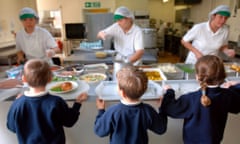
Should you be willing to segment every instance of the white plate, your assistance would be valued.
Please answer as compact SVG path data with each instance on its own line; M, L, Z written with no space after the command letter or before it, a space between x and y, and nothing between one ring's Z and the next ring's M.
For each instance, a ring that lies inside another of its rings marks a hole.
M85 81L81 81L77 80L79 81L73 81L75 82L79 85L78 86L75 90L70 91L66 93L55 93L53 94L61 97L65 100L72 100L76 99L77 96L82 93L85 92L87 93L89 91L90 87ZM47 85L47 89L49 90L53 85L57 83L58 82L51 82L51 83Z
M97 95L101 99L108 101L115 100L120 100L121 98L118 93L117 90L117 82L115 81L103 81L96 87L95 91ZM141 98L142 99L148 100L151 99L157 99L161 96L163 95L163 91L162 87L158 83L151 81L150 80L148 84L148 88L147 90Z
M47 87L50 93L54 94L58 94L67 93L72 91L78 88L78 83L74 81L64 81L60 82L55 82L48 85ZM67 91L52 91L51 88L52 88L59 85L63 83L65 83L66 82L71 82L72 84L72 89Z

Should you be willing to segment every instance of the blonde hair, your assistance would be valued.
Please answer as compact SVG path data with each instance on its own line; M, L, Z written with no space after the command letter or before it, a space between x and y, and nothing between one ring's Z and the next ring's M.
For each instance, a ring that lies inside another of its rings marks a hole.
M24 67L24 77L25 77L27 82L29 86L36 87L46 86L50 79L51 79L52 75L52 73L49 65L46 61L39 59L30 59L32 60L28 60Z
M129 98L133 100L137 100L138 99L144 94L147 89L148 83L148 79L144 72L140 70L133 66L125 66L117 72L117 78L119 89L123 90L127 96Z
M201 104L206 107L210 105L211 105L211 100L207 95L207 85L221 85L224 81L226 77L226 75L223 62L222 61L219 57L212 55L206 55L198 59L198 60L195 66L196 73L200 82L201 90L202 88Z

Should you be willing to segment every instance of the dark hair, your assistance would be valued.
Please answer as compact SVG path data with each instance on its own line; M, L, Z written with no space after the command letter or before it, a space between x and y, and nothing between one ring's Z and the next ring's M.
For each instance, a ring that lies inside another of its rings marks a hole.
M119 89L123 90L127 96L129 98L132 100L136 100L140 98L145 92L147 89L148 83L148 79L144 72L141 70L140 70L133 66L125 66L117 72L117 78Z
M209 106L211 103L211 101L209 97L207 97L206 93L207 85L221 85L224 81L226 77L226 75L223 62L219 57L212 55L205 55L199 59L195 65L195 67L196 73L200 82L201 90L202 88L202 93L201 102L203 106Z
M46 61L39 59L30 59L32 60L28 60L24 67L24 75L29 86L35 87L46 86L50 79L52 75L52 73L49 65Z

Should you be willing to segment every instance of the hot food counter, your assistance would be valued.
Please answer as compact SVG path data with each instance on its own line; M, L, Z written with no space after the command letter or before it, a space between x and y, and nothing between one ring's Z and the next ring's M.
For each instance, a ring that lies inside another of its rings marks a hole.
M109 137L100 138L95 135L93 131L93 127L97 111L95 103L96 96L95 89L98 85L93 84L89 84L89 89L88 91L89 95L89 99L83 103L81 110L81 114L77 123L71 128L65 128L66 138L66 143L69 144L83 143L84 144L92 144L96 143L101 144L105 144L109 142ZM155 69L158 67L165 66L164 69L169 71L169 74L164 77L164 71L163 74L163 80L156 82L161 86L165 84L171 85L176 90L179 95L190 90L194 90L198 84L195 80L188 77L190 79L184 79L185 73L181 73L180 68L175 71L170 64L153 64L147 66ZM169 118L167 132L163 135L156 135L149 131L149 143L154 144L160 143L175 144L182 144L182 129L183 121L178 119L173 119ZM6 129L6 119L8 110L14 99L13 98L6 101L0 101L0 144L11 143L17 143L16 135ZM223 144L227 144L235 142L240 141L239 132L240 127L239 122L240 118L239 115L232 115L230 114L225 131L223 140ZM89 73L95 72L93 70L107 74L107 69L110 69L110 67L106 67L102 65L104 67L101 71L98 67L97 69L91 67L88 72ZM77 95L83 89L79 88L74 91L73 90L71 94ZM150 104L157 108L155 101L149 100L144 101ZM107 101L105 105L109 106L119 101ZM175 79L167 80L173 76L174 71L179 74L173 78L178 78L180 79ZM232 78L231 80L240 80L240 78L235 76L228 76ZM65 98L70 106L72 103L72 98L68 100L69 97ZM20 90L17 92L22 92L22 88L12 88L15 90ZM188 72L193 72L186 68L184 69ZM2 97L3 91L0 91ZM69 96L67 95L59 95L62 96ZM9 89L5 90L9 92ZM3 95L8 95L6 93Z

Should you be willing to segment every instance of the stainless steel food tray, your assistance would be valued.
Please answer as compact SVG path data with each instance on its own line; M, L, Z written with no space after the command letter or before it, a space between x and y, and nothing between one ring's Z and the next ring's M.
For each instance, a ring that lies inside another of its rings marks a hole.
M99 98L104 100L109 101L120 100L121 98L119 94L118 95L117 86L117 82L115 81L103 81L96 87L95 92ZM152 81L149 81L148 86L148 88L144 94L141 98L142 99L146 100L153 99L157 99L161 96L163 95L163 90L160 84Z
M229 77L234 77L238 75L238 73L234 70L230 68L233 63L234 62L227 62L229 63L224 63L224 67L227 75Z
M158 72L160 76L162 79L163 80L154 80L152 81L159 82L160 82L164 80L167 80L167 78L163 72L162 72L160 68L140 68L145 72L155 71Z
M179 97L180 95L195 91L199 89L200 87L200 86L197 80L165 80L167 81L162 81L162 86L164 87L166 85L170 85L175 91L176 97Z
M178 63L175 65L184 72L184 79L188 80L191 79L195 79L195 68L193 64Z
M164 73L168 80L172 80L183 79L184 77L184 72L175 65L171 63L160 63L152 65L154 67L160 68L160 70Z

